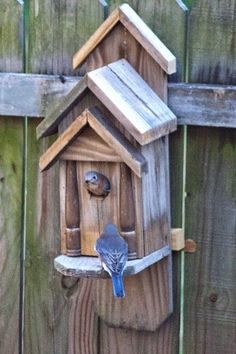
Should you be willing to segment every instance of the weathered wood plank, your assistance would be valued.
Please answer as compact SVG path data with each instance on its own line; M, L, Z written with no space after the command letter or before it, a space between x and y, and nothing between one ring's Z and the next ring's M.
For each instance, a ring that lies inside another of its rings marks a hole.
M96 257L78 257L74 258L61 255L56 258L54 262L56 269L63 274L67 276L81 277L88 277L105 278L109 277L108 273L102 269L101 261ZM169 246L166 246L146 256L141 259L131 260L127 262L124 272L124 275L127 276L134 275L142 271L146 268L159 261L170 254L171 250Z
M100 345L100 352L104 354L118 354L122 353L131 354L141 354L145 353L152 354L162 354L173 353L171 346L171 337L169 329L169 321L164 322L157 331L149 332L151 331L141 331L131 330L120 328L114 328L108 325L108 324L101 320L100 324L101 324L100 334L101 338L99 345Z
M22 154L23 150L23 123L21 119L15 118L7 118L1 117L0 120L0 276L1 280L0 297L0 344L1 352L5 354L15 354L19 353L19 321L19 313L20 265L21 239L21 223L23 164Z
M132 69L129 70L130 65L121 59L116 64L112 66L112 70L107 66L88 73L88 86L94 93L135 138L141 145L146 144L171 132L176 129L176 119L173 113L168 108L159 98L153 90L153 95L149 95L149 102L147 105L145 98L146 97L145 90L146 85L136 71ZM129 72L130 81L128 86L119 75L124 65ZM139 82L139 90L134 92L131 88L132 81L136 86ZM153 100L155 96L157 100ZM120 66L120 69L116 68Z
M165 45L143 21L131 7L127 4L122 4L119 9L120 15L120 21L134 37L147 51L160 66L169 75L176 72L176 59L174 56Z
M66 75L73 74L72 61L73 54L80 48L102 22L104 17L103 8L98 1L90 0L81 0L77 1L73 0L69 2L64 0L60 1L44 0L40 1L34 0L29 3L30 11L29 25L30 31L29 36L29 40L31 44L29 52L30 57L29 68L30 72L48 74L61 74Z
M236 37L236 27L235 16L236 0L230 0L220 2L211 0L198 0L197 2L193 2L189 18L189 82L193 82L219 84L235 84L236 80L236 63L235 59Z
M87 123L87 112L83 112L81 116L77 117L75 120L65 132L58 137L58 138L49 148L40 158L39 164L40 170L41 172L47 169L53 164L56 162L60 154L64 151L68 144L70 144L78 135L81 130Z
M236 126L236 86L232 86L204 84L181 84L169 84L168 89L168 102L169 106L178 117L177 121L179 125L192 125L235 128Z
M8 0L1 0L0 26L0 72L23 72L23 47L22 43L23 33L23 5L18 1L14 1L10 6Z
M22 310L23 296L23 260L22 256L23 252L23 239L22 210L23 200L22 195L23 175L24 125L22 119L7 117L0 117L0 280L1 284L0 295L0 351L5 354L18 354L22 348L23 308ZM23 68L23 45L22 41L23 29L23 6L19 2L15 1L10 4L7 0L1 0L0 23L0 71L22 72Z
M197 252L190 254L186 254L185 280L187 285L185 292L185 352L197 353L201 352L208 353L234 353L236 345L236 337L229 335L235 330L235 319L236 303L235 299L236 289L235 279L236 275L235 258L236 254L235 233L235 201L236 197L235 178L236 150L236 134L235 130L202 128L188 128L187 182L186 189L187 196L186 201L186 235L194 240L197 245Z
M78 81L78 77L61 77L57 75L47 75L25 74L4 73L0 73L0 115L5 116L18 116L39 117L45 116L48 110L59 102L61 98L62 98L71 91Z
M177 125L193 125L227 127L236 127L236 86L201 84L169 83L168 88L168 106L177 117ZM76 86L81 77L63 77L65 81L62 82L60 76L52 75L20 74L6 73L0 73L0 115L5 116L16 116L43 117L52 110L52 107L58 106L59 102L68 94L73 93L72 89ZM76 95L80 91L76 89Z
M185 352L199 353L234 353L236 345L235 338L232 334L235 329L235 320L234 315L236 306L235 295L236 286L235 281L236 272L234 259L236 255L235 240L235 163L236 159L235 138L235 131L230 129L216 129L192 127L188 129L187 167L186 186L186 235L195 241L197 245L197 252L186 255L185 264L185 281L187 285L185 291L185 333L184 340ZM189 19L189 81L194 82L218 84L236 84L236 66L235 62L236 46L235 16L236 0L223 2L199 0L193 3ZM222 121L226 120L223 115Z
M126 294L124 299L115 299L112 290L112 284L110 279L98 279L95 284L94 297L95 309L100 318L111 326L120 328L133 329L140 331L154 331L163 323L167 316L171 314L172 310L171 295L169 293L171 290L169 286L169 275L165 268L170 269L168 266L169 257L167 256L160 261L147 268L141 272L133 276L124 278L125 288ZM156 293L156 297L152 295Z

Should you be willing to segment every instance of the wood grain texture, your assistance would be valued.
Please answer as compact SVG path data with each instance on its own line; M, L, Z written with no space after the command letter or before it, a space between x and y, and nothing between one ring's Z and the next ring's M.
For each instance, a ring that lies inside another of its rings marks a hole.
M22 193L23 171L24 124L19 118L9 117L0 117L0 277L1 281L0 298L0 349L3 354L18 354L21 346L21 327L23 324L22 318L20 293L21 289L20 279L22 279L22 270L21 255L23 250L22 237L23 230L22 219L22 209L23 197ZM0 71L5 72L9 71L16 72L21 72L23 69L23 48L21 40L23 32L23 8L17 1L11 4L6 0L1 1L0 24Z
M16 1L9 6L9 2L7 0L3 0L1 3L0 26L0 34L1 32L0 41L0 71L9 72L22 72L23 68L23 46L21 40L23 33L23 6Z
M28 193L27 198L28 205L27 212L26 247L27 248L26 263L25 313L24 336L24 340L25 352L38 354L41 353L57 353L64 354L68 345L68 323L69 313L68 302L72 291L73 285L64 285L63 280L53 267L53 259L60 251L59 188L59 175L58 164L52 167L49 172L39 173L38 164L39 157L49 144L49 140L42 143L36 143L36 127L38 123L38 119L31 119L28 129L28 149L29 153L28 158L28 178L27 189Z
M201 352L210 353L235 353L235 338L232 334L235 329L234 313L236 308L235 295L236 290L235 277L236 270L234 261L236 252L235 239L235 198L236 192L234 180L236 156L236 147L235 142L236 135L235 130L202 128L188 128L188 147L187 166L188 170L186 192L187 190L186 209L186 234L198 244L196 253L186 255L186 265L185 276L188 286L185 292L185 347L188 352L197 353Z
M69 326L68 331L70 338L67 350L65 353L72 354L98 354L99 332L99 320L94 310L94 307L92 295L93 283L96 281L93 279L81 279L79 285L79 290L72 294L71 299L70 313L69 322Z
M177 125L198 125L202 126L235 127L236 125L235 115L236 109L236 86L225 85L173 83L168 83L168 106L177 117ZM0 115L5 116L17 116L40 117L47 116L52 107L57 107L59 103L74 87L81 79L81 77L64 77L65 82L62 83L58 75L15 74L11 73L0 73ZM147 84L144 91L147 92ZM137 84L135 90L139 88ZM148 91L150 95L150 87Z
M119 227L119 213L120 209L119 206L120 184L120 163L87 162L77 162L78 194L79 192L80 210L81 246L81 255L97 255L94 249L95 243L97 239L101 234L106 224L111 222ZM96 171L103 174L109 179L111 186L111 190L107 197L105 198L91 196L85 186L85 174L90 171Z
M115 354L125 353L130 354L141 354L145 353L152 354L163 354L172 353L171 343L172 339L171 334L169 330L169 320L163 323L158 330L152 332L148 331L142 331L130 330L119 328L115 328L108 326L105 322L101 321L100 324L101 325L100 334L101 338L100 343L100 349L101 353L106 354L110 354L111 352Z
M149 162L149 167L148 174L144 175L142 179L142 201L143 217L144 247L144 254L146 255L163 246L170 243L170 234L169 201L169 176L167 154L168 148L165 140L163 138L158 140L141 148L142 153Z
M83 63L83 62L90 53L90 52L94 50L103 38L109 33L119 20L119 13L118 9L115 9L109 17L102 24L94 33L79 51L74 54L73 59L73 69L75 69Z
M235 307L235 269L234 265L235 251L234 233L235 235L234 212L235 189L234 184L235 148L235 131L230 129L202 128L188 128L187 172L186 181L186 236L196 242L197 252L186 255L185 281L189 285L185 291L185 351L194 353L198 352L211 353L235 353L235 337L231 335L235 329L234 311ZM189 82L224 84L235 83L236 76L235 63L235 1L222 2L206 1L199 1L192 6L189 21Z
M119 20L125 26L126 30L130 32L134 37L141 45L168 74L173 74L176 70L176 61L174 56L168 49L156 36L146 24L142 20L128 4L124 4L119 7L119 9L115 9L105 22L102 24L88 41L74 56L73 61L73 67L75 68L81 64L86 58L100 43L106 35L111 31Z
M189 20L189 78L190 82L221 84L235 84L236 80L236 63L235 61L236 33L235 13L236 5L236 0L229 0L225 2L218 2L212 1L200 0L193 5L190 13Z
M143 20L169 49L173 52L177 60L177 73L171 75L169 79L172 81L182 81L184 72L185 60L185 36L186 20L187 8L181 0L173 1L171 0L165 1L147 0L149 1L135 0L127 0L126 2L134 9ZM110 0L110 9L112 10L121 4L122 4L123 0Z
M47 114L47 110L57 104L59 100L69 93L74 86L78 83L79 79L80 78L69 76L61 78L59 75L48 75L4 73L0 73L0 115L9 116L43 117Z
M172 311L171 303L169 301L170 296L169 291L169 276L166 270L166 265L168 261L168 257L153 265L149 268L136 275L124 279L126 295L124 299L114 299L112 291L112 284L111 279L99 279L94 283L95 287L94 300L96 311L100 318L112 327L120 327L129 329L133 329L141 331L155 331ZM105 296L106 301L103 300Z
M61 74L66 75L73 74L72 63L72 56L92 34L103 21L103 10L98 1L90 0L85 0L73 1L68 2L64 0L60 1L45 0L39 1L35 0L29 3L30 9L30 14L29 25L30 31L29 38L30 44L29 51L30 59L29 68L31 72L46 74Z
M66 160L79 161L101 161L120 162L122 161L121 157L117 155L115 151L94 131L91 127L87 126L77 139L67 147L65 151L60 155L60 159Z
M169 84L168 89L168 104L178 118L177 122L180 125L191 125L236 128L236 86L217 85L205 84L184 84Z
M39 165L39 167L41 172L47 169L55 163L59 157L59 156L66 148L79 134L83 128L87 123L87 113L85 112L79 116L73 122L58 138L40 158Z
M58 126L61 121L68 113L72 108L75 103L75 102L81 95L82 97L84 93L87 88L87 79L86 77L80 80L80 81L60 103L56 108L52 107L51 110L43 121L38 125L37 130L37 137L38 139L42 137L50 135L56 133L58 129Z
M0 347L2 352L8 354L17 354L19 343L19 295L20 285L19 281L20 275L20 271L21 229L22 184L23 164L22 154L23 150L23 122L18 118L7 118L1 117L0 120L0 210L0 272L1 278L0 301ZM11 338L14 337L14 342Z
M142 145L146 144L167 134L176 129L176 119L174 115L169 109L148 86L131 66L125 60L121 60L115 63L88 73L88 86L93 92L113 114L135 138Z
M120 21L134 37L147 51L168 75L176 72L176 60L173 54L169 50L143 21L128 4L124 4L119 7L120 17Z
M147 161L142 155L139 151L139 149L135 149L132 144L130 144L128 140L113 126L109 123L105 116L97 109L91 108L93 109L88 110L88 122L91 127L96 130L100 137L102 137L110 147L114 149L117 155L119 155L122 161L126 163L135 174L139 177L141 177L143 173L147 173L148 168Z
M101 262L98 257L85 257L87 256L73 258L63 255L59 255L61 256L56 257L54 261L55 268L62 274L66 276L82 278L92 277L95 278L108 278L109 276L107 272L103 268ZM129 276L137 274L141 272L152 265L160 261L164 258L170 255L171 251L170 246L166 246L161 249L152 253L151 254L140 259L128 260L124 272L124 276Z

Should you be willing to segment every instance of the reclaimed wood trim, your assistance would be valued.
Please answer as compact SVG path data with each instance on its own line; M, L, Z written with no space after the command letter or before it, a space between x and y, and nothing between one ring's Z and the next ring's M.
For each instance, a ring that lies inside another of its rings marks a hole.
M120 17L121 22L128 30L134 37L145 49L161 67L167 74L172 74L176 72L176 58L158 37L154 33L143 21L131 7L127 4L124 4L119 7Z
M41 172L46 170L47 169L55 162L59 155L63 152L67 145L71 143L77 136L82 128L87 124L87 112L85 111L77 118L75 120L58 138L42 156L40 157L39 166Z
M39 124L36 131L37 133L37 139L50 135L57 132L58 128L58 125L72 107L80 96L82 96L87 88L87 78L85 75L85 77L81 79L79 83L72 89L70 93L65 96L61 101L59 105L53 111L47 115L45 119Z
M112 12L112 13L101 25L89 39L82 47L79 51L74 54L73 59L73 69L75 69L83 63L83 62L86 58L96 47L110 31L116 24L119 20L119 13L118 9L117 9Z
M101 263L98 257L70 257L63 255L61 255L55 258L54 263L55 268L62 274L66 276L82 277L108 278L109 276L107 272L103 270ZM128 261L125 268L124 273L125 276L130 276L139 273L145 269L150 266L171 254L171 249L168 245L140 259L132 260Z
M99 136L103 138L109 146L115 150L115 151L122 159L131 169L138 177L141 177L143 173L147 172L147 162L143 155L128 142L125 138L116 128L111 126L105 119L99 111L100 110L96 109L91 109L87 111L88 123L96 132Z

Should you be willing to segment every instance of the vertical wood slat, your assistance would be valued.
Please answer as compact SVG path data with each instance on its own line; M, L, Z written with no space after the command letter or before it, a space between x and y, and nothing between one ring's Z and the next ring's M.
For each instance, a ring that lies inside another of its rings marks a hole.
M0 276L1 280L0 299L0 348L2 353L7 354L18 354L19 341L19 318L20 314L19 303L20 256L21 248L21 220L23 165L22 155L23 149L23 121L19 118L7 118L1 117L0 120Z
M21 346L21 328L22 324L20 304L20 284L21 272L20 257L22 250L22 193L23 171L23 148L24 144L23 129L23 122L22 118L0 117L0 277L1 281L0 300L0 351L5 354L18 354ZM0 71L22 72L23 66L23 47L22 43L23 19L23 7L15 0L10 6L8 0L1 0L0 25Z
M35 136L35 130L39 121L29 121L29 158L28 194L27 225L26 284L25 303L25 353L38 353L63 354L69 352L74 354L81 353L81 347L73 346L78 336L79 329L75 325L74 318L80 318L77 308L78 301L83 302L90 290L90 282L83 279L83 289L80 293L80 285L59 275L53 268L53 259L60 253L59 188L59 171L58 166L54 166L47 172L39 175L38 168L39 156L46 150L50 142L48 138L38 142ZM29 3L30 10L29 15L29 69L31 73L52 74L72 74L72 55L91 34L103 20L103 12L100 4L92 0L74 0L68 1L62 0L58 1L50 0L34 0ZM88 336L88 341L96 340L96 334L85 325ZM92 307L90 315L93 319ZM85 348L90 348L88 343Z
M225 354L234 353L236 345L235 336L235 320L234 315L236 307L235 293L236 289L235 279L236 271L234 259L236 255L235 238L235 164L236 158L235 131L230 129L202 128L189 127L187 141L186 212L186 236L191 238L197 243L197 251L191 255L187 253L185 263L185 317L184 340L185 352ZM235 0L222 2L198 0L197 4L193 2L189 18L189 81L216 84L236 84L236 66L235 62L236 48L235 10L236 6Z

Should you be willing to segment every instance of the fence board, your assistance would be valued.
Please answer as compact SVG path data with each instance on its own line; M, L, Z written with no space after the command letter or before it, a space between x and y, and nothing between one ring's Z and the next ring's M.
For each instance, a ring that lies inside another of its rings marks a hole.
M80 353L81 345L85 344L85 350L94 344L86 345L86 337L90 335L96 339L96 332L91 329L89 321L83 332L79 323L75 326L74 318L81 320L80 310L77 304L83 303L84 296L87 298L90 286L85 284L87 280L83 280L83 289L89 289L81 292L76 279L67 279L59 274L54 270L53 261L56 255L60 254L59 209L59 195L58 166L54 166L48 171L40 174L38 170L39 157L46 149L49 143L48 139L38 142L36 140L35 131L39 120L29 119L28 134L29 139L28 146L28 174L27 243L27 256L25 304L25 353L42 354L40 353L60 354L71 353L75 354ZM103 10L100 4L92 0L80 0L62 1L47 0L39 1L35 0L30 2L30 32L29 36L30 47L29 67L32 73L53 74L72 74L72 55L94 30L103 19ZM82 338L82 342L78 344L78 338Z
M73 75L72 64L72 56L78 50L101 23L104 15L103 8L98 1L90 0L62 0L58 1L48 0L35 0L30 2L30 23L29 21L30 32L29 38L30 44L30 52L29 71L35 73Z
M22 60L23 54L22 40L23 30L23 8L19 2L15 1L10 4L8 0L1 0L0 26L0 71L13 72L21 72L23 69L23 64Z
M1 278L0 297L0 352L6 354L17 354L19 343L19 287L20 265L21 227L22 185L22 172L23 129L23 125L21 120L17 118L8 118L6 121L2 116L0 119L0 274Z
M186 255L185 268L185 327L184 336L186 353L204 353L208 354L235 353L235 320L234 315L236 307L235 284L236 269L234 260L236 255L235 236L235 162L236 158L235 143L235 131L228 129L206 128L188 127L186 193L186 236L191 238L198 244L196 253ZM223 2L200 0L192 7L189 22L189 81L218 84L235 84L236 80L235 52L236 48L235 23L234 19L236 4L234 0Z
M20 345L20 330L21 326L20 311L20 272L21 237L22 229L21 221L22 215L22 189L23 167L23 123L21 119L9 117L0 117L0 280L1 284L0 291L0 352L6 354L18 354ZM0 25L0 71L8 71L21 72L23 67L22 62L22 43L19 38L22 38L23 12L22 6L16 1L10 5L8 0L1 0Z
M224 354L235 353L236 344L235 331L236 291L236 268L235 264L236 248L235 236L236 220L236 203L235 169L236 163L236 130L211 128L188 128L188 134L187 183L186 190L187 194L186 203L187 208L186 223L187 237L193 238L197 245L197 253L186 255L185 288L185 349L187 353L204 353Z

